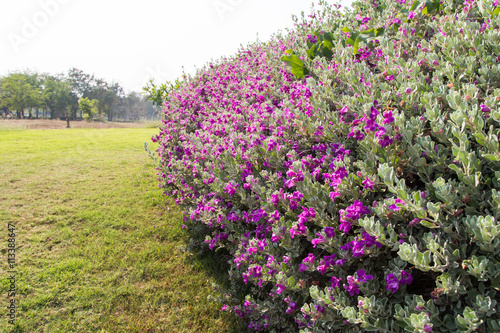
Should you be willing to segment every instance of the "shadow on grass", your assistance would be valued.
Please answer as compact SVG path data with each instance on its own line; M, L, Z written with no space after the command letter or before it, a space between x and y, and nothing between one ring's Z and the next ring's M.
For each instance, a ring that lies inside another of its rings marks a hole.
M189 237L189 242L185 250L193 254L196 266L203 270L216 281L218 292L222 294L230 294L233 299L233 304L235 300L239 303L243 303L246 295L251 293L251 289L249 285L247 286L240 282L229 280L229 274L230 266L229 261L233 259L227 249L221 248L217 250L212 250L204 243L205 237L209 232L209 228L203 227L201 231L199 227L196 229L188 229L187 233ZM232 326L233 332L237 333L244 332L251 332L248 328L248 320L242 319L235 314L235 319ZM224 305L221 302L220 306Z

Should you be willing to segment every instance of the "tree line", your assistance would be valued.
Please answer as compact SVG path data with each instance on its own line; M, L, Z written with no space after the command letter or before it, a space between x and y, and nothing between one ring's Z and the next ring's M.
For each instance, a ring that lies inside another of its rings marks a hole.
M78 103L83 99L93 101L96 109L95 119L111 121L117 120L130 121L136 121L142 119L157 119L157 108L147 98L136 92L125 93L124 89L116 82L109 83L102 79L72 67L67 73L54 75L32 71L23 71L13 72L0 78L0 115L4 118L16 118L20 119L27 118L36 119L41 118L78 120L84 118L84 112Z

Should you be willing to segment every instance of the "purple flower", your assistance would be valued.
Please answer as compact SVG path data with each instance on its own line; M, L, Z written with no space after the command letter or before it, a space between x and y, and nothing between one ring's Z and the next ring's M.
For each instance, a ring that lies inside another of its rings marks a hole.
M386 288L393 293L395 293L399 288L399 282L396 276L392 273L391 273L385 278L386 282Z
M481 104L480 107L482 112L487 113L489 113L491 111L489 107L484 104Z
M325 227L323 231L324 231L328 239L329 238L334 238L335 236L335 229L332 227Z
M313 248L315 248L317 245L318 244L323 242L324 241L324 237L319 233L316 233L316 235L320 237L313 239L312 239L311 243L313 244Z
M277 294L281 294L286 288L285 286L281 284L277 284L277 288L276 292Z
M395 80L395 76L393 75L388 75L390 76L386 76L385 79L386 80L388 81Z
M327 269L329 266L328 264L324 263L320 265L317 268L317 270L322 274L320 275L324 275L325 274Z
M373 276L369 274L366 274L364 270L362 269L361 269L356 272L356 273L358 281L366 282L373 279Z
M419 224L420 220L421 219L415 218L413 220L409 222L409 225L412 226Z
M224 190L224 192L230 194L228 195L233 196L236 192L236 188L238 188L239 184L234 184L231 182L229 182L226 186Z
M340 281L342 280L341 278L337 278L334 276L332 276L332 278L330 280L332 284L332 287L335 288L340 286Z
M413 19L415 16L415 12L411 11L410 11L407 17L409 19Z
M309 266L308 266L304 264L299 264L299 272L301 272L305 271L309 269Z
M335 201L335 198L341 195L340 193L336 192L330 192L329 197L330 195L331 200Z
M392 112L393 111L385 111L383 114L384 118L385 118L383 122L385 124L391 123L394 122L394 118Z
M425 324L423 330L424 328L424 331L428 333L432 332L432 326L428 324Z
M324 314L325 310L324 307L323 307L320 305L314 305L314 306L319 313Z
M380 144L382 148L386 147L393 143L393 139L391 138L387 135L386 135L381 139L379 140L379 144Z
M408 273L405 271L401 271L401 275L400 284L403 285L408 284L408 285L412 283L413 282L413 278L410 273Z
M345 290L349 292L350 296L354 296L354 294L359 294L359 286L357 282L352 276L348 276L347 279L348 284L346 285L345 283L343 286Z
M405 91L407 94L411 94L412 93L412 89L409 87L408 88L407 87Z
M354 131L354 128L348 135L348 137L352 137L357 141L358 141L362 140L365 136L360 130Z
M314 264L315 256L311 253L309 253L307 257L303 259L303 263L304 263L308 262L312 264L313 262Z
M345 218L353 220L357 220L363 215L369 214L370 212L369 208L363 205L363 203L357 200L355 200L353 204L353 205L347 207L345 211L344 210L340 210L341 215L345 215Z
M479 31L480 33L483 32L488 28L489 28L489 25L485 24L487 23L485 22L484 21Z
M289 305L288 309L286 311L287 314L291 314L297 310L297 306L296 303L292 302L290 302Z
M343 266L344 264L347 260L348 259L339 259L335 261L335 265L338 266Z
M223 311L227 311L229 309L228 305L224 304L221 309Z
M373 190L374 182L372 181L367 177L366 178L362 183L364 186L364 188L366 188L370 190Z
M395 199L395 203L394 204L389 206L388 208L394 211L398 211L402 208L400 207L395 204L400 203L401 203L405 206L406 204L400 199Z
M314 35L307 35L308 40L309 42L314 44L315 43L318 41L318 37Z
M280 236L275 233L273 233L271 239L272 242L275 243L279 241L282 237Z

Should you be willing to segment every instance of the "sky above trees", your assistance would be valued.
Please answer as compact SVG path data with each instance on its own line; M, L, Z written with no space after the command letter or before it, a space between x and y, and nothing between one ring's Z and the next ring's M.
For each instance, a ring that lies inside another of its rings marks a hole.
M40 72L61 73L76 67L122 85L126 91L139 91L152 77L158 83L172 81L181 75L184 68L187 73L192 73L210 60L234 54L239 46L256 41L258 35L260 40L265 41L275 32L293 27L292 15L299 15L303 11L308 14L312 0L213 0L163 1L146 0L139 2L85 0L23 0L23 1L0 1L0 77L13 71L30 69ZM340 2L345 6L350 4L350 0Z

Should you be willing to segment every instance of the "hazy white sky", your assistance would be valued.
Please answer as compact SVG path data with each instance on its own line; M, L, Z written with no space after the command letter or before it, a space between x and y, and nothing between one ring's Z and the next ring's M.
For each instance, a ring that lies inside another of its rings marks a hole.
M30 69L53 74L65 72L70 68L75 67L109 81L117 81L128 91L140 91L150 78L155 78L157 82L172 80L181 75L183 65L187 73L194 73L196 67L200 68L210 60L234 54L241 44L245 45L258 39L265 41L278 30L293 26L292 14L299 15L303 11L308 15L312 0L145 0L139 1L111 0L0 0L0 75L5 75L12 71ZM342 0L344 6L350 4L352 0Z

